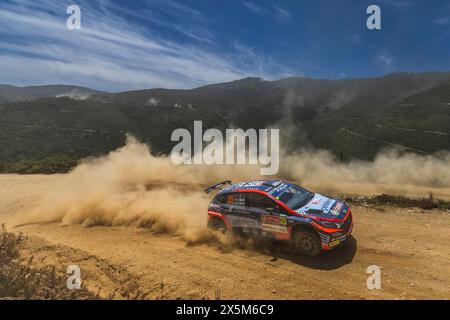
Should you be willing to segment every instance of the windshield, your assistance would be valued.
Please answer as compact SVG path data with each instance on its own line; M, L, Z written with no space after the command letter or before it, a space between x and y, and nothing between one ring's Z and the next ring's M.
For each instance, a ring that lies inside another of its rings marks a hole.
M296 210L303 206L307 203L314 197L314 193L308 191L298 186L294 185L288 185L277 198L282 202L292 209Z

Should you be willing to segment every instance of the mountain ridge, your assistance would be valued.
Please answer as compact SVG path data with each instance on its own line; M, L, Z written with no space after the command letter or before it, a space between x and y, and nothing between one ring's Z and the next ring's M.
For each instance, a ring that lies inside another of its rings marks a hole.
M82 98L90 96L90 95L102 93L101 91L95 90L85 87L80 86L64 85L59 84L55 85L45 85L23 86L17 86L6 84L0 84L0 103L11 102L18 102L28 100L34 100L40 98L54 96L61 96L65 95Z
M194 120L202 120L205 128L216 128L223 130L230 127L249 128L277 127L281 129L281 143L289 152L305 148L326 149L345 161L356 158L370 160L381 150L396 146L403 150L428 154L450 149L450 72L430 73L397 73L375 78L332 80L293 77L272 81L255 78L248 78L190 89L149 89L110 93L93 91L83 91L87 96L81 98L67 94L67 89L82 87L62 86L52 87L51 96L16 101L0 102L0 162L13 162L23 160L37 160L58 155L64 155L74 159L106 153L122 145L125 139L125 133L130 133L151 146L153 152L167 154L175 144L170 139L171 132L178 128L192 129Z

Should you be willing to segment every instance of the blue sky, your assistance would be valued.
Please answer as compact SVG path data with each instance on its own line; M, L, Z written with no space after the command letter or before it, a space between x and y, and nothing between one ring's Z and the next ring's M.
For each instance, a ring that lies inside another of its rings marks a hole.
M259 0L145 0L131 1L109 0L31 0L0 0L0 83L19 85L72 84L110 91L163 87L168 88L190 88L212 83L229 81L249 76L256 76L271 80L291 76L298 76L333 79L376 76L393 72L450 71L450 1L380 0L376 1L352 0ZM366 9L372 3L381 7L382 30L368 30L366 26ZM66 25L66 7L74 3L81 7L81 30L67 30Z

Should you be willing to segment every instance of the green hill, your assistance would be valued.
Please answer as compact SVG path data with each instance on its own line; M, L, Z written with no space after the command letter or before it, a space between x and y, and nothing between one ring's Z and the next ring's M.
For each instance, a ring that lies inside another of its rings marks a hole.
M116 93L97 93L86 88L86 97L70 96L64 88L41 91L40 95L46 95L31 99L29 93L9 96L9 101L0 103L0 170L13 167L12 163L31 161L39 169L42 159L64 159L65 164L86 156L102 154L123 145L127 131L150 144L154 153L168 153L174 144L169 141L172 131L178 128L192 129L194 120L203 120L205 128L211 127L223 129L230 127L251 128L280 127L283 145L295 150L306 146L331 150L335 154L347 160L352 158L371 159L384 147L393 146L420 153L433 153L440 150L450 150L450 73L427 73L415 74L399 73L377 78L338 80L324 80L304 78L289 78L276 81L266 81L256 78L250 78L187 90L154 89ZM5 86L0 86L0 98L3 91Z
M32 100L43 97L59 97L66 96L71 97L75 99L85 99L94 94L98 94L102 92L83 87L62 85L31 86L25 87L19 87L10 85L6 85L0 84L0 103L5 102L14 102L21 101Z

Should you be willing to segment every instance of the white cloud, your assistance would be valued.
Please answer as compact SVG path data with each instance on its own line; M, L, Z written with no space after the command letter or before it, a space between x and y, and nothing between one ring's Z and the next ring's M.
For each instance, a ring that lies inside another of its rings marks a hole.
M20 85L64 83L82 85L97 89L116 91L156 87L177 88L189 88L206 84L233 80L251 75L273 78L285 73L286 68L277 64L264 64L269 59L249 51L250 60L241 49L229 54L214 50L214 35L200 24L195 28L190 29L168 23L167 15L175 15L204 22L207 18L197 11L184 6L171 0L146 2L148 6L139 12L130 11L107 0L93 1L81 0L77 1L81 8L82 30L67 30L65 20L68 16L64 13L69 2L36 0L35 1L17 0L0 3L0 36L2 40L0 51L0 82ZM196 46L194 41L181 43L162 38L151 29L143 29L142 25L131 22L123 16L131 16L135 19L147 19L155 25L168 28L204 44ZM241 63L248 60L253 63Z
M438 18L434 20L435 23L439 25L446 25L450 23L450 17L440 17L442 18Z
M387 54L381 54L377 56L377 60L381 63L384 68L389 69L391 68L393 64L393 60L392 56L391 56Z
M267 69L272 70L278 70L279 77L287 77L294 76L291 69L285 67L269 57L259 54L255 48L236 41L233 44L234 49L237 51L237 57L246 70L252 70L251 76L261 76L267 79L272 79L273 77L269 74L265 73ZM299 72L298 76L302 74Z
M289 18L290 16L290 12L278 6L274 5L274 8L277 13L280 17Z
M290 12L287 10L279 6L275 5L274 5L269 9L261 6L254 2L243 0L243 4L247 9L256 14L261 15L266 15L285 19L290 18Z
M268 13L268 10L260 6L253 2L249 1L243 1L244 6L248 8L251 11L255 13L261 14L262 13Z
M412 1L408 0L380 0L385 3L393 6L399 8L404 8L413 7L414 5L414 3Z

